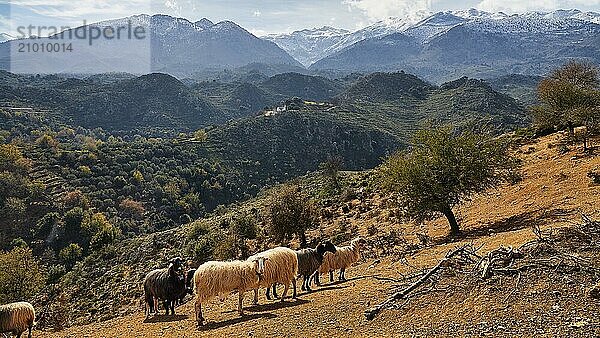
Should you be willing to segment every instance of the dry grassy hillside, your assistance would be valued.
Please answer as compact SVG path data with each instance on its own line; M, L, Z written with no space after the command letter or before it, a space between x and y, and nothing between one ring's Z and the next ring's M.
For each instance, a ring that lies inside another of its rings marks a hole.
M582 212L600 220L600 185L594 185L586 173L600 170L600 157L581 156L578 148L562 154L558 145L563 136L556 133L520 148L519 155L524 161L523 180L516 185L503 187L476 198L458 209L464 231L463 237L451 241L446 238L447 226L443 218L421 226L399 224L384 197L375 195L352 201L342 208L331 210L332 218L321 231L328 233L343 221L356 226L361 235L368 238L370 244L361 263L347 272L348 282L324 286L309 294L300 293L299 300L273 303L262 298L260 306L251 306L250 295L246 297L246 317L239 318L236 311L236 297L231 296L223 303L215 300L205 307L205 318L210 322L201 329L196 329L191 301L180 307L175 318L158 316L145 322L142 308L135 314L99 323L71 328L57 333L37 332L36 336L47 337L277 337L333 337L356 336L385 337L467 336L512 337L530 336L565 337L587 337L600 335L600 300L588 298L588 289L600 279L600 252L595 231L600 229L572 228L581 222ZM481 256L501 245L517 247L536 238L531 228L538 226L543 230L543 241L522 249L531 268L517 262L515 266L524 267L515 274L499 275L484 279L449 265L436 275L437 284L433 287L429 284L408 300L396 302L396 309L386 309L372 321L365 320L364 311L382 301L395 291L413 280L400 278L433 266L450 250L464 244L473 243ZM556 268L542 267L545 263Z

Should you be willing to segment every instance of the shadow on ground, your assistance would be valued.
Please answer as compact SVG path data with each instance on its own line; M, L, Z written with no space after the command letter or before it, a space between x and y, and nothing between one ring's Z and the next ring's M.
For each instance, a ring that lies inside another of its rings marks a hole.
M538 210L526 212L503 219L485 224L476 228L463 230L460 235L441 238L434 243L437 244L443 244L451 242L473 239L480 237L487 236L497 233L510 232L547 224L548 221L556 220L562 217L573 214L573 211L557 208L559 209L545 210Z
M184 320L189 318L189 316L187 315L168 315L170 316L164 315L154 315L154 316L147 318L142 322L145 323L153 323L172 322Z
M246 314L240 317L234 318L227 320L219 322L209 322L202 326L198 327L198 330L201 331L212 330L229 326L257 319L270 319L278 317L277 315L270 313L256 313L252 314Z
M271 303L267 303L258 305L254 305L245 309L246 311L253 312L260 312L271 311L280 309L284 308L288 308L308 303L311 301L300 299L295 300L289 301L280 302L282 301L276 301Z

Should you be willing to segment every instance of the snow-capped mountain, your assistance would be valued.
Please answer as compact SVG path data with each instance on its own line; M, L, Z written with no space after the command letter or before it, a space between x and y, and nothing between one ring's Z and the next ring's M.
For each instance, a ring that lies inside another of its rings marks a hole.
M0 42L4 42L7 41L12 40L15 38L10 35L6 33L0 33Z
M419 21L431 14L423 11L416 13L411 17L403 18L391 17L354 32L328 27L316 29L295 31L289 34L276 34L264 36L263 38L274 42L283 49L303 64L307 66L329 55L331 55L353 44L366 39L387 35L406 30Z
M273 34L262 37L265 39L273 42L286 51L294 58L307 67L320 59L323 54L327 55L336 52L328 50L333 46L337 44L349 35L352 32L345 30L327 26L320 28L306 29L287 34Z
M112 27L115 31L121 27L144 28L144 38L138 39L123 33L123 38L101 38L92 40L77 38L69 38L69 31L54 37L51 42L64 42L72 45L68 52L54 53L49 57L40 53L23 53L15 56L11 65L0 64L0 68L16 71L14 66L18 66L25 71L35 73L60 73L64 72L81 73L124 72L136 73L163 72L178 76L188 76L193 73L207 70L242 67L250 64L285 65L293 68L303 66L274 43L257 37L235 23L230 21L223 21L216 24L207 19L192 22L186 19L173 17L166 15L137 15L88 25L101 28ZM0 43L0 60L3 55L10 55L10 42ZM76 32L81 29L88 31L87 26L72 29ZM45 43L47 38L42 38L40 43Z
M351 33L328 28L329 34L313 34L313 30L298 31L290 34L272 35L265 38L276 43L303 64L311 64L330 55L337 53L354 44L368 39L379 38L392 34L399 33L412 37L421 43L426 43L432 39L460 25L468 25L471 29L483 31L517 34L553 31L568 34L569 30L579 29L587 23L600 24L600 13L590 12L583 12L579 10L559 10L551 12L529 12L512 16L501 12L494 13L473 9L459 11L446 11L434 13L423 11L404 18L392 17L388 18ZM311 37L304 39L305 34Z
M509 15L502 13L490 13L472 9L467 11L451 11L435 13L414 24L401 26L392 34L384 34L368 38L347 46L313 64L310 68L316 70L371 71L380 70L399 70L404 69L432 80L439 80L443 76L494 76L508 73L543 74L552 68L574 58L600 62L600 13L562 10L547 13L532 12L516 15ZM384 24L379 23L361 30L365 31L374 28L379 32Z

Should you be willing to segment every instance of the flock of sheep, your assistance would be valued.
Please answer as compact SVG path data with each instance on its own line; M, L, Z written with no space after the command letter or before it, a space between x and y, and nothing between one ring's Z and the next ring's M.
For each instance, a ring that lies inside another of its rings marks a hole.
M203 325L202 304L214 297L218 297L222 300L232 292L237 291L239 296L238 313L243 316L243 300L245 292L254 290L254 304L258 304L258 288L266 288L266 297L271 300L271 288L274 298L278 298L275 287L280 283L285 287L280 301L284 300L291 284L293 288L293 298L297 297L296 280L299 276L303 278L301 289L305 291L311 291L310 285L312 281L320 285L319 276L323 273L329 273L329 281L333 282L333 272L339 269L339 280L345 280L345 270L359 260L362 247L367 241L359 237L351 241L349 246L337 247L328 241L320 243L316 248L304 249L295 251L285 247L278 247L255 254L246 260L228 261L209 261L192 270L183 271L183 260L178 257L171 260L167 268L154 270L147 274L144 281L146 316L158 312L158 302L162 301L167 315L175 313L175 307L188 294L196 294L195 311L198 325ZM28 338L32 337L32 329L35 324L35 311L32 305L26 302L18 302L0 306L0 333L11 333L18 337L28 330Z
M147 274L144 283L146 316L158 312L158 301L162 301L167 315L174 314L174 307L188 294L196 294L195 313L198 325L203 325L202 304L216 296L222 301L234 291L238 291L238 313L243 316L243 299L246 292L253 290L254 294L253 304L258 304L258 288L266 288L266 298L271 300L271 288L273 292L273 297L277 299L276 287L279 283L285 287L280 299L283 303L291 285L293 289L292 298L297 297L296 279L301 276L303 280L301 288L304 291L311 291L310 287L312 280L320 286L319 275L327 272L332 283L334 271L339 270L339 280L345 280L345 270L359 260L361 250L366 241L360 237L351 241L349 246L337 247L328 241L322 242L315 248L304 249L296 251L285 247L278 247L258 253L245 260L227 261L208 261L194 270L183 271L182 258L175 258L170 261L168 268L155 270Z

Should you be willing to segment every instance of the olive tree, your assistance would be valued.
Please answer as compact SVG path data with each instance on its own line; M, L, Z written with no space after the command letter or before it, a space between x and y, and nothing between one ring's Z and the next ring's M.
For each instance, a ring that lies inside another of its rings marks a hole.
M270 232L276 240L282 241L291 239L294 235L298 236L302 247L306 247L306 230L313 227L318 220L318 213L314 201L306 194L302 192L299 186L295 185L286 185L273 194L269 201L268 210L268 217Z
M583 138L584 152L588 147L587 141L589 134L594 133L600 124L600 81L598 68L592 64L573 61L555 70L546 78L541 81L538 87L538 96L541 104L532 110L535 123L543 127L555 127L568 129L572 138L576 126L586 126L582 134Z
M442 214L448 219L452 235L458 234L460 230L453 208L474 195L516 177L519 161L509 154L508 144L485 134L468 131L459 132L447 127L417 131L414 140L414 145L408 150L399 152L389 157L380 168L381 179L384 187L396 193L399 205L406 217L419 222L432 219Z
M343 161L342 157L338 156L330 157L327 161L320 164L319 168L324 176L328 179L333 189L338 190L339 188L339 173L343 165Z
M30 299L45 285L46 278L46 274L32 253L31 249L24 247L16 247L8 252L0 252L0 302L5 303Z

